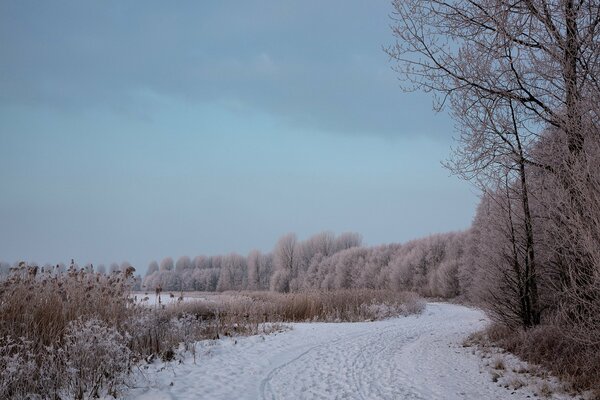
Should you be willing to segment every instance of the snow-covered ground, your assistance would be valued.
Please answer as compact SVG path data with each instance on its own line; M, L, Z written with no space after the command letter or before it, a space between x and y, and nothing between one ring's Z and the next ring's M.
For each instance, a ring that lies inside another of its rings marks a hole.
M159 297L160 299L160 304L168 305L171 304L175 304L181 301L187 302L192 301L212 301L206 296L201 296L197 294L199 292L185 292L182 296L180 292L164 292L157 296L155 293L141 292L135 292L130 295L137 303L152 306L154 306L159 303Z
M471 333L483 328L488 321L481 311L457 305L430 302L422 314L375 322L353 323L303 323L291 324L292 330L272 335L204 341L197 344L196 362L190 354L180 363L155 363L142 369L137 378L136 387L128 393L129 399L150 400L175 399L421 399L524 399L537 397L540 389L530 384L517 389L499 380L491 366L471 348L463 347L464 339Z

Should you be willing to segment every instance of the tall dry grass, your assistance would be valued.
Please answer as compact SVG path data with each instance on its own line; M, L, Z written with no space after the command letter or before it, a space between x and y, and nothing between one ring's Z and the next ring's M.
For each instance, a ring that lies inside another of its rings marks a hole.
M128 320L133 311L131 302L128 298L128 276L121 273L115 273L107 276L73 269L62 275L54 275L50 270L38 273L37 268L28 267L23 264L19 270L13 272L7 281L0 282L0 308L2 312L0 322L0 334L3 336L23 337L34 340L37 346L42 347L53 343L64 334L69 322L79 319L88 319L92 316L112 326L120 327Z
M394 316L418 313L423 309L424 304L416 294L408 292L397 292L390 290L358 289L342 289L344 290L321 291L311 291L285 294L272 292L255 292L246 294L250 299L250 304L245 305L251 309L263 314L267 320L277 322L292 322L313 321L336 322L351 322L382 319Z
M22 263L13 270L7 280L0 282L0 362L6 366L0 373L0 398L81 398L98 396L101 392L115 395L124 383L129 369L128 334L125 329L135 310L127 295L132 270L107 276L72 268L66 273L60 274L52 270L42 270Z

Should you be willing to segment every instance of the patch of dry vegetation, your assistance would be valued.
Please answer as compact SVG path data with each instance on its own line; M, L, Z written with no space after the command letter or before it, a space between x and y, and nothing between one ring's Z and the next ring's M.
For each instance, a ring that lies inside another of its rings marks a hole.
M226 311L260 320L267 322L298 322L311 321L334 322L352 322L382 319L400 315L407 315L421 312L424 307L424 303L415 293L403 292L396 292L389 290L354 289L319 291L310 291L295 293L258 292L249 292L235 298L231 302L219 305Z
M527 368L522 367L512 370L517 374L537 376L542 379L549 378L549 374L561 379L567 385L566 389L577 393L586 392L593 398L600 398L600 348L582 344L566 338L557 325L542 325L526 330L514 330L497 323L490 326L487 330L471 335L465 342L465 346L477 346L481 349L496 347L516 355L522 360L532 365ZM542 381L538 391L541 396L547 397L553 392L547 382ZM492 368L499 370L504 370L504 362L498 357L492 363ZM512 385L516 388L524 385Z
M574 390L592 390L596 396L600 397L600 347L583 344L565 337L558 326L552 325L543 325L527 330L513 331L500 325L494 325L487 330L488 336L492 343L518 356L528 362L540 365L556 376L570 383Z

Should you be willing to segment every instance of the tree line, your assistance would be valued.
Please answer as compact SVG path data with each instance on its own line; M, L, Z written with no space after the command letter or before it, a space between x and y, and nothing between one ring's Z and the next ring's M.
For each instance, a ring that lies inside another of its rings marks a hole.
M435 235L401 244L392 244L368 247L362 245L361 236L355 233L345 233L337 236L330 232L322 232L302 241L294 234L288 234L281 237L270 253L262 253L255 250L244 256L235 253L221 256L198 256L193 259L184 255L175 262L169 256L160 262L151 262L143 282L145 289L154 290L157 286L169 291L186 290L216 291L237 290L269 290L279 292L297 292L311 290L349 289L353 288L407 290L416 291L424 295L449 298L461 294L459 274L463 269L467 232L459 232Z

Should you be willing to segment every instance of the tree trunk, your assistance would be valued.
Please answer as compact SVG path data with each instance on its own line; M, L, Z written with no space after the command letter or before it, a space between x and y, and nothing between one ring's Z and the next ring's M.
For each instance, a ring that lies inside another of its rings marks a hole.
M566 122L565 131L567 136L569 152L572 157L579 156L583 148L583 135L581 131L581 110L579 110L579 99L577 73L577 56L579 53L579 42L577 36L577 11L573 0L567 0L565 3L566 34L564 48L564 75L566 98Z

